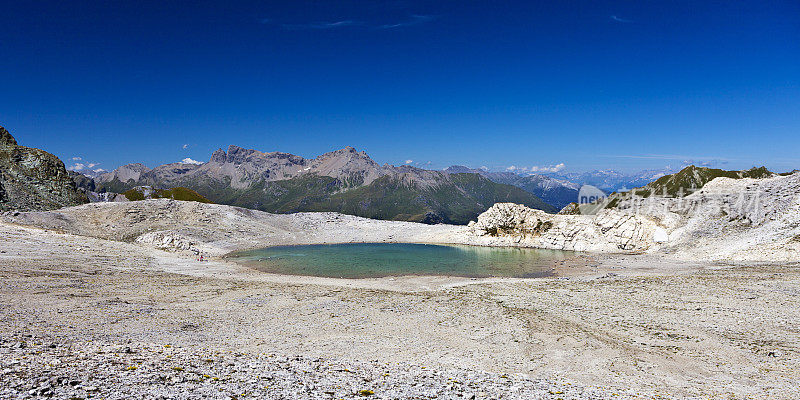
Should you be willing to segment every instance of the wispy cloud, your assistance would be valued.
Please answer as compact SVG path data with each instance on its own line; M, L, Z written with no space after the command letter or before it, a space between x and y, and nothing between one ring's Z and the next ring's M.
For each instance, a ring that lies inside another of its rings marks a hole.
M729 163L727 160L719 159L702 159L696 160L689 159L681 161L682 167L693 165L704 167L708 167L719 166L725 165Z
M368 29L392 29L406 27L425 23L433 20L436 16L430 15L412 14L408 19L393 23L378 24L373 22L369 22L354 20L345 20L305 23L277 23L282 28L288 30L329 30L352 27L358 27ZM273 20L269 18L263 18L258 21L266 25L273 24Z
M184 150L188 149L189 145L190 144L183 144L182 147L183 151Z
M685 155L663 154L642 154L640 155L601 155L601 157L613 158L630 159L657 160L675 161L675 164L680 164L681 168L689 165L693 165L705 167L718 167L726 165L738 159L715 156L697 156Z
M379 29L391 29L404 27L411 26L423 23L428 22L434 19L434 16L428 15L412 15L410 20L405 21L391 24L386 24L378 26Z
M412 159L408 159L404 161L404 164L412 164L414 161Z
M79 161L82 160L82 157L72 157L71 160L75 161Z
M727 162L733 160L728 158L715 156L696 156L684 155L662 154L642 154L638 155L605 155L601 157L618 158L641 159L673 160L712 160L723 161Z
M281 27L288 30L324 30L348 27L363 25L361 22L350 20L340 20L342 21L324 22L317 23L297 24L281 24Z
M632 23L633 21L628 19L622 18L615 15L611 15L610 18L611 20L622 23Z

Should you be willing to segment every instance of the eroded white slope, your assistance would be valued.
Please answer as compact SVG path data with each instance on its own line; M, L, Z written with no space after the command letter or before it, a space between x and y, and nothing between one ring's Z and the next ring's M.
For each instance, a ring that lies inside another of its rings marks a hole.
M718 178L707 184L703 189L683 198L630 198L622 201L616 208L606 209L595 215L551 215L514 204L505 203L497 204L479 217L477 222L471 226L471 231L478 241L487 244L515 244L529 246L572 250L650 252L668 253L680 258L736 262L741 261L759 261L786 262L800 261L800 172L791 175L762 179L740 179Z

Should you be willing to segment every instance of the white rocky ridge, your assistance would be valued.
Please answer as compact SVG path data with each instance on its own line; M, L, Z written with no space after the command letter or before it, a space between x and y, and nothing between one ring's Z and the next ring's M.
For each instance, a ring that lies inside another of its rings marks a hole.
M469 225L474 235L484 238L483 244L492 245L514 245L552 249L605 252L638 251L648 250L655 243L653 239L659 227L652 221L640 216L612 211L607 211L598 216L580 215L553 215L512 203L498 203L478 217L478 222Z
M791 175L760 179L741 179L717 178L698 191L684 198L636 197L625 199L615 208L602 210L596 215L551 215L519 205L506 203L497 204L478 217L478 221L470 226L472 234L482 239L482 243L490 245L516 245L569 250L658 252L669 253L680 258L722 261L800 261L800 172Z

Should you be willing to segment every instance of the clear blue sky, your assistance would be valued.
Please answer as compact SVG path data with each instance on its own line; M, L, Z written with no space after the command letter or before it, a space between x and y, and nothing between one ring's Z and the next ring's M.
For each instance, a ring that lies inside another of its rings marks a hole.
M134 161L152 166L189 157L206 162L214 149L232 144L267 151L279 150L309 157L348 145L367 151L378 162L418 164L438 168L453 164L498 168L564 165L568 171L610 168L625 170L679 166L685 159L734 169L764 164L779 171L800 168L800 1L387 1L292 1L269 2L223 1L107 1L77 2L7 1L0 8L4 19L0 34L0 124L11 130L22 144L46 149L70 163L74 156L108 169Z

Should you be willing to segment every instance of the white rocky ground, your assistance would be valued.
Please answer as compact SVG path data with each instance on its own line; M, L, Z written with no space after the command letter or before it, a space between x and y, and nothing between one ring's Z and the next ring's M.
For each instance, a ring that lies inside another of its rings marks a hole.
M716 181L692 196L703 205L732 203L736 189L757 187L764 192L765 204L743 211L686 210L670 199L666 210L635 213L629 206L597 216L546 216L500 204L470 228L369 220L332 213L277 215L225 206L162 200L121 203L96 203L44 213L6 213L0 222L0 398L357 398L607 398L800 399L800 270L796 253L798 175L755 181ZM474 279L442 277L406 277L348 280L264 274L217 258L230 251L276 244L328 243L349 241L508 244L546 243L564 248L635 253L624 255L582 254L554 265L556 277L537 279ZM210 262L195 262L196 251L213 256ZM498 236L478 235L493 227L503 227ZM748 261L746 266L731 267L731 261Z
M122 241L131 241L162 249L195 251L210 255L223 255L232 251L273 245L354 242L443 242L463 236L464 227L373 220L335 213L302 213L287 215L279 215L230 206L159 199L135 202L109 203L94 203L44 213L7 213L0 216L0 220L15 224L35 226L72 234Z

